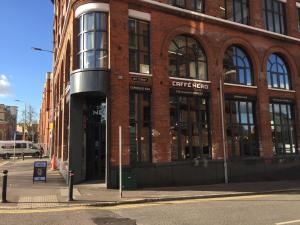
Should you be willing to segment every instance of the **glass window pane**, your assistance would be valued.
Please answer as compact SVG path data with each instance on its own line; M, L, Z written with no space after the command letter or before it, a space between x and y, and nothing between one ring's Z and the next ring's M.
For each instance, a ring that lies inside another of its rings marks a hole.
M96 49L107 49L108 47L107 33L105 32L96 32Z
M107 14L105 13L96 13L96 29L99 30L107 30L107 25L108 23L107 18Z
M94 32L88 32L83 34L84 36L84 50L88 50L93 49L95 48L94 37Z
M96 68L108 68L108 56L107 51L96 51Z
M145 52L140 52L139 56L140 58L139 63L140 63L139 67L139 71L142 73L144 73L149 74L150 72L150 58L149 53Z
M84 15L84 29L85 31L89 30L93 30L95 28L94 19L94 13L88 13Z
M136 51L129 51L129 68L130 72L138 72L138 55Z
M84 68L95 68L95 52L93 51L90 51L82 53L84 54Z

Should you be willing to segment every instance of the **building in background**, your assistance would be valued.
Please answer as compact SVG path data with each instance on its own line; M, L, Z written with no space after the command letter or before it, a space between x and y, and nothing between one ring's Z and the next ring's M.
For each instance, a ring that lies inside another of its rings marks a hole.
M75 170L75 182L94 179L101 180L110 188L118 187L119 143L119 127L122 126L123 160L123 170L131 176L138 187L176 185L190 185L223 182L227 170L230 181L271 180L293 178L299 178L300 161L299 157L300 129L300 37L298 21L300 2L293 0L236 0L230 1L196 0L54 0L53 46L54 58L52 88L53 93L52 106L44 94L41 115L48 117L40 127L44 135L49 133L49 106L53 108L53 126L51 154L56 160L63 175L69 170Z
M3 104L0 104L0 140L12 140L14 139L14 135L16 131L17 119L17 107L15 106L7 106Z
M50 155L51 140L52 134L52 108L53 110L52 103L52 73L48 72L46 75L46 80L44 86L42 98L42 103L40 111L39 128L39 139L38 141L41 147L43 147L44 151L45 154Z

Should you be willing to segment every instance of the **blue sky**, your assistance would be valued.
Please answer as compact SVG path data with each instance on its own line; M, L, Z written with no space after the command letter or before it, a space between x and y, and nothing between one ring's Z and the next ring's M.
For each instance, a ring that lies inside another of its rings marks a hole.
M0 104L15 105L19 107L19 111L24 110L24 103L15 102L16 98L33 106L38 114L39 113L42 93L46 72L51 71L52 65L52 53L34 51L30 50L32 46L52 50L52 34L53 6L50 0L28 0L24 1L16 0L7 0L9 1L0 0L0 7L1 8L0 19Z

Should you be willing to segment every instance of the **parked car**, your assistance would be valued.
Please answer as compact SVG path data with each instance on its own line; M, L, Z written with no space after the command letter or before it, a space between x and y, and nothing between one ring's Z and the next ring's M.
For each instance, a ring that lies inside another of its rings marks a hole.
M0 141L0 157L4 159L8 159L14 155L18 157L25 155L24 156L40 157L42 154L41 150L36 147L32 142L28 141Z

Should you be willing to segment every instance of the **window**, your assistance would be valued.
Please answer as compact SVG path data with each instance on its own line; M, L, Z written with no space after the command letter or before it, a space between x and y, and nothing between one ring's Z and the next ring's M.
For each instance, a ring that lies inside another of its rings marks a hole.
M244 24L249 24L249 5L248 0L225 0L225 11L226 19L236 22Z
M247 100L243 100L227 99L225 102L225 107L227 127L227 140L228 148L229 152L231 152L233 156L259 156L257 141L256 125L255 120L255 103Z
M93 12L84 14L79 17L79 30L78 41L79 45L78 47L79 51L77 55L78 55L78 63L79 61L78 67L81 69L91 68L106 69L108 68L108 42L107 13Z
M241 48L234 46L233 46L226 50L224 60L224 64L225 82L246 85L253 85L253 76L252 67L249 58Z
M264 18L265 28L270 31L272 31L278 33L284 34L286 33L285 14L285 4L277 0L263 0L263 8Z
M271 54L268 60L267 69L267 71L268 87L271 88L283 89L290 90L289 73L285 63L281 57L276 54Z
M132 164L138 163L151 162L152 157L151 152L152 145L151 144L152 141L151 136L152 135L151 128L151 94L148 92L135 92L131 91L130 94L130 154L130 159Z
M208 102L207 98L196 96L192 96L172 94L170 97L170 114L171 124L170 133L171 153L171 157L173 161L180 160L186 160L201 157L210 157L210 146L208 110Z
M187 7L186 6L185 0L169 0L169 1L171 5L183 8Z
M191 3L192 4L191 7L192 10L195 11L202 13L204 12L204 0L192 0Z
M270 109L270 113L272 133L273 145L273 152L275 155L296 154L295 128L295 120L293 108L293 105L288 103L279 103L273 102L269 104Z
M149 74L150 72L150 53L149 22L133 19L129 19L128 27L129 31L129 71L131 72L135 72Z
M175 39L171 41L168 52L169 56L169 75L172 77L188 78L192 79L207 80L207 61L206 56L199 43L194 39L190 37L183 35L179 35Z

